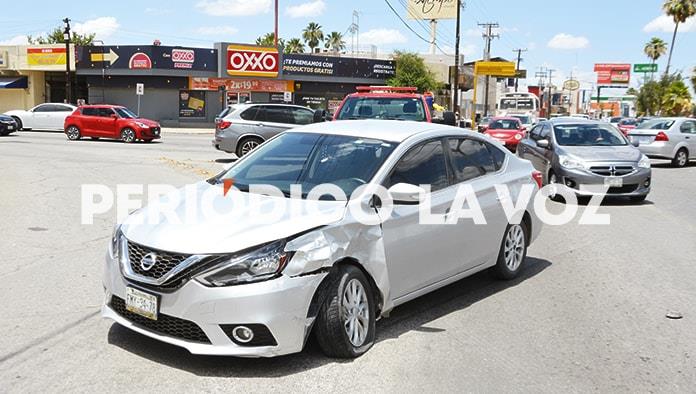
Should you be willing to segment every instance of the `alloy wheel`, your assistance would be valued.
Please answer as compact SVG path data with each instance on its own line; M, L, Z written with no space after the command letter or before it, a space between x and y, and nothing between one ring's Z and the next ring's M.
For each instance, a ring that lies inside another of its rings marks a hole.
M78 128L74 126L70 126L67 130L67 137L71 140L75 140L79 139L80 133Z
M130 143L134 141L135 139L135 134L133 130L131 129L124 129L121 134L121 139L123 142Z
M342 299L343 321L346 333L351 344L356 347L363 345L368 335L369 325L369 307L367 298L367 294L361 282L356 279L351 279L347 284L344 290Z
M677 161L680 167L681 166L685 166L687 162L687 155L685 151L681 150L677 153Z
M245 142L244 142L242 146L241 151L242 155L245 155L260 145L258 141L254 140L249 140Z
M518 269L523 260L525 248L525 239L524 232L520 224L515 225L511 225L506 235L504 249L504 256L506 265L510 271L514 271Z

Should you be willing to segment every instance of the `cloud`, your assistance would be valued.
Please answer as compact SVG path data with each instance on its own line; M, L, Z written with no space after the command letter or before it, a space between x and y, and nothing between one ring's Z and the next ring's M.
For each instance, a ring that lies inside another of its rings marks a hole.
M173 13L172 9L159 8L147 7L144 11L146 14L158 16L169 15Z
M105 39L109 37L119 29L120 25L115 17L99 17L95 19L88 20L83 23L77 23L73 26L73 30L81 35L95 33L97 39Z
M586 37L582 36L574 36L569 34L563 33L559 33L550 40L547 45L549 48L558 49L581 49L589 47L589 41Z
M6 40L0 40L0 45L27 45L28 43L28 37L24 35L19 35Z
M675 25L672 18L666 15L662 15L655 18L648 23L643 27L643 31L648 33L652 32L656 32L673 33ZM696 17L691 17L685 22L679 26L678 32L682 33L687 32L696 32Z
M311 1L286 7L286 13L289 17L294 18L317 17L324 13L326 6L325 2L322 0L313 0Z
M196 8L200 9L203 13L214 16L249 16L267 13L271 10L272 0L201 0L196 3Z
M407 38L398 30L394 29L379 28L377 29L373 29L360 33L359 37L361 45L374 45L378 46L382 45L399 44L408 42Z
M234 35L238 33L238 29L230 26L203 26L205 27L200 27L196 30L197 34L205 36L225 36Z
M461 47L460 48L460 53L465 57L465 61L469 61L466 59L471 58L475 58L479 53L480 55L480 50L477 45L471 44L466 44Z

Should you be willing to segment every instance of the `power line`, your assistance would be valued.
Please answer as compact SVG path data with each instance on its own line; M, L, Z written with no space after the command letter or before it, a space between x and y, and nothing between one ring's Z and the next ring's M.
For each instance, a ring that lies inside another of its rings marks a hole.
M430 43L431 41L423 37L418 33L401 17L388 0L384 0L385 2L394 14L404 25L407 28L415 35L420 39L426 43ZM435 45L443 54L447 56L452 56L448 54L443 50L442 50L436 42Z

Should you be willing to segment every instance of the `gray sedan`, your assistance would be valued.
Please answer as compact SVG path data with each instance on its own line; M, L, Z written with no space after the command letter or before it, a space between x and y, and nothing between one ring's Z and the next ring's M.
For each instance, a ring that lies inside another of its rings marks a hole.
M696 159L696 119L686 118L658 118L645 121L629 133L629 137L633 142L638 144L640 151L652 158L672 160L672 165L676 167L683 167L687 165L689 161Z
M644 201L650 191L651 179L650 160L628 141L618 129L604 122L585 120L574 118L556 118L536 125L529 133L526 138L520 141L517 152L518 156L531 161L535 168L544 174L546 183L564 185L579 195L592 195L596 193L592 187L603 186L607 188L606 194L619 197L630 197L633 202Z

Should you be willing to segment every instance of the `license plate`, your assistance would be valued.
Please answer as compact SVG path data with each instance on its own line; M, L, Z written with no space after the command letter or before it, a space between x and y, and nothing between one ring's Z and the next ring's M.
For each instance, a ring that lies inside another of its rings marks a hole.
M9 130L14 130L14 126L10 125L6 128Z
M157 320L158 302L157 296L149 294L133 288L127 287L126 290L126 309L129 311L145 317L152 320Z
M623 185L623 180L622 178L614 177L609 177L604 179L604 185L608 187L622 187Z
M640 144L648 144L652 143L652 137L648 136L633 136L634 140L638 142Z

